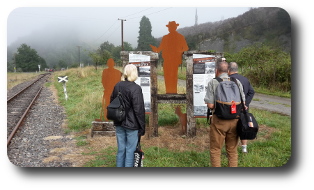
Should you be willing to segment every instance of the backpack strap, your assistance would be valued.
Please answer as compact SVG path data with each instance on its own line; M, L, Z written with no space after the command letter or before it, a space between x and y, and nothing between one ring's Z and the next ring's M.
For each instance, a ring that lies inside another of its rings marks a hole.
M215 77L214 80L215 78L218 82L222 82L224 80L219 77Z

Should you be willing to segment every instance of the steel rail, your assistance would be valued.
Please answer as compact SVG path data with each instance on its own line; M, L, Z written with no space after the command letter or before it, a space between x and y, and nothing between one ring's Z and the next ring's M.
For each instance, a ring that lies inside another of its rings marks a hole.
M45 76L49 74L43 74L39 77L29 85L24 88L8 99L7 100L8 103L10 101L18 95L20 94L34 84Z
M17 124L14 128L9 137L8 138L7 142L7 146L9 145L12 139L19 128L21 124L26 116L31 107L39 95L43 87L41 87L38 91L37 93L30 104L27 108L23 115L22 116Z

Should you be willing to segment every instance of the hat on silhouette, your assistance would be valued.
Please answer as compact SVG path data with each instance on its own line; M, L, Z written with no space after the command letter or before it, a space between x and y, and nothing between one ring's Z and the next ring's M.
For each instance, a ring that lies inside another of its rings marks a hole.
M167 27L172 26L176 26L176 27L180 25L174 21L169 21L168 25L166 25Z

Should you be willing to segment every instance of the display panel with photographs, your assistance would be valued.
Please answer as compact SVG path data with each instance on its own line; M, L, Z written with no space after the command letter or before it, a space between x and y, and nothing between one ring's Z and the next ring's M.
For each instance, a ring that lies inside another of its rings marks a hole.
M138 71L138 79L134 82L141 86L144 98L145 111L146 113L150 113L151 111L151 103L150 80L150 70L151 66L150 61L150 56L138 54L129 54L129 64L133 64L137 67Z
M209 81L215 77L215 64L216 58L214 55L194 54L193 55L193 93L194 117L206 117L207 115L207 106L204 101L204 98L206 94L207 86Z

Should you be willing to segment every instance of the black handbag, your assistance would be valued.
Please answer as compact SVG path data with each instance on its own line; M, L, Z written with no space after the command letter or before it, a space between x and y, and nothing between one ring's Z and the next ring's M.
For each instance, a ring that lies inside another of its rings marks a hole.
M237 132L241 140L252 140L256 138L259 127L257 122L252 113L249 113L245 110L244 112L240 114L240 117L237 124Z
M125 112L125 105L123 100L122 95L119 90L117 97L107 106L107 119L112 120L116 122L120 123L125 120L126 115Z
M240 117L237 123L237 132L241 140L252 140L256 138L259 127L257 122L255 118L252 113L247 112L247 110L245 110L245 106L240 92L240 95L242 107L243 109L241 113L240 112ZM240 91L240 89L238 90Z
M141 136L139 136L138 139L138 141L136 149L134 152L134 167L143 167L143 163L144 153L141 149L140 140Z

